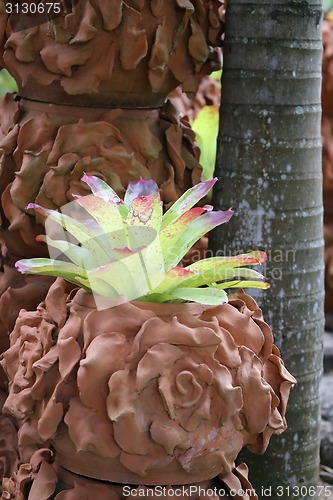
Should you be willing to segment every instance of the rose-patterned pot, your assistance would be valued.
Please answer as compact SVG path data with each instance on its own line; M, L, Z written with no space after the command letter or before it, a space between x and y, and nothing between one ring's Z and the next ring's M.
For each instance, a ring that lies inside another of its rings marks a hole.
M200 181L202 169L198 161L199 150L194 141L195 135L186 119L181 119L175 107L170 103L157 110L132 110L92 108L86 107L83 118L82 108L73 106L62 106L20 99L8 94L0 105L0 114L5 118L0 126L0 160L1 164L0 179L2 226L0 236L5 242L8 250L13 254L27 258L48 255L46 246L36 242L34 238L44 230L33 210L26 210L28 203L35 202L47 208L58 209L74 199L73 195L86 195L90 190L81 179L84 172L90 175L97 175L110 185L122 198L130 180L153 178L159 186L165 208L177 200L182 193Z
M38 101L84 106L152 108L162 106L168 93L181 84L184 91L194 95L198 86L199 75L209 73L220 66L219 53L214 47L221 44L222 25L219 12L222 5L221 0L116 0L77 0L68 2L70 8L52 19L46 18L39 24L24 22L29 18L23 13L9 15L3 7L0 11L0 64L7 68L17 81L20 95Z
M229 473L240 450L245 446L259 454L265 450L272 434L279 434L286 428L285 411L289 391L295 380L287 371L273 342L272 334L254 300L242 291L230 296L230 303L215 307L196 304L160 304L135 302L119 303L105 310L97 310L92 296L80 289L69 301L65 281L58 279L36 311L31 312L21 311L11 336L11 347L4 353L2 364L9 378L9 394L3 409L21 421L19 440L21 445L41 444L51 439L60 465L76 473L108 481L138 484L188 484L209 479L219 474Z
M54 453L49 449L42 448L33 453L28 463L22 463L17 471L9 478L5 478L3 482L3 497L7 500L107 500L120 500L140 498L149 498L153 500L177 497L181 500L215 500L235 498L234 492L245 492L236 496L240 500L259 500L248 480L248 469L245 464L241 464L230 473L210 480L181 487L168 485L154 486L138 485L128 485L99 481L70 472L59 465ZM227 492L232 492L231 497Z

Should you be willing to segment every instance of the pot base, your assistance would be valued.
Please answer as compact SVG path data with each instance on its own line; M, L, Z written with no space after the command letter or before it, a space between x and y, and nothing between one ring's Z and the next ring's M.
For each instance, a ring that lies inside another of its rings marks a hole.
M146 475L141 476L129 470L121 464L118 457L114 458L103 457L89 451L77 451L68 434L62 434L51 442L56 451L57 461L59 465L70 472L98 480L115 483L155 485L167 484L180 485L191 484L195 482L207 481L217 476L220 471L215 468L212 469L210 477L207 477L207 471L201 475L197 472L194 474L187 473L175 459L167 465L161 468L150 469Z

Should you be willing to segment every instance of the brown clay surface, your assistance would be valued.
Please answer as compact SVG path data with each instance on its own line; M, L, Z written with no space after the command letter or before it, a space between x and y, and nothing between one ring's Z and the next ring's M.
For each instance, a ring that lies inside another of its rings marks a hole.
M159 110L104 110L86 107L84 114L82 108L39 103L26 100L18 101L11 95L7 95L1 106L0 114L4 117L0 134L0 149L2 153L2 167L0 175L2 222L2 237L9 251L18 256L27 257L47 255L47 247L35 241L35 237L43 231L42 220L35 220L34 211L26 208L30 202L36 202L44 207L56 209L73 200L73 194L85 195L89 193L89 188L81 179L83 173L99 176L115 189L119 195L123 196L129 181L152 177L160 187L162 199L166 208L190 187L200 181L201 167L198 162L199 151L194 142L194 134L185 118L181 119L175 107L169 103Z
M80 0L69 14L60 16L45 23L22 31L14 31L7 13L0 11L0 60L18 82L20 95L36 100L74 105L97 105L115 107L157 107L162 105L168 93L180 84L185 91L194 96L198 85L198 75L209 73L220 66L218 53L214 47L221 44L222 26L221 19L221 0L198 0L194 2L179 0L127 0L126 3L119 0Z
M48 449L41 449L34 453L28 463L23 463L13 476L4 480L4 497L8 500L47 500L51 498L55 500L119 500L139 498L150 498L154 499L161 498L167 499L172 498L180 498L180 500L214 500L236 498L233 493L231 497L227 492L245 491L249 494L237 495L237 499L254 500L258 498L253 491L252 487L248 480L248 470L245 464L240 465L229 473L209 481L186 485L181 489L177 486L167 485L159 487L141 485L135 486L98 481L72 473L59 466L57 459L52 451Z
M67 302L66 284L58 279L42 304L33 312L22 311L11 336L11 347L4 354L3 366L10 380L8 397L4 409L23 423L19 433L20 445L42 444L51 438L58 452L59 463L76 472L111 481L122 481L137 484L156 484L157 470L160 484L184 484L211 478L220 473L229 473L240 450L245 446L256 453L264 452L272 434L279 434L286 428L285 413L289 390L295 381L285 368L273 341L271 332L254 300L241 291L231 296L229 303L216 307L206 307L196 304L176 305L176 312L159 304L126 303L101 311L95 309L93 297L80 290L71 302Z

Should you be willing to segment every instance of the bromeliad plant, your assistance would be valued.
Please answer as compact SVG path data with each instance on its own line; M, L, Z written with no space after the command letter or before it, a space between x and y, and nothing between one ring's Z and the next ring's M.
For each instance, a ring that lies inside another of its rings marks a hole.
M194 263L184 268L179 263L191 247L207 232L229 220L233 214L232 210L216 211L210 206L194 207L210 190L215 183L216 179L203 182L190 189L163 215L158 186L153 180L141 180L130 183L122 201L113 189L98 177L85 175L81 178L90 187L92 194L80 197L63 208L61 213L33 204L27 206L46 218L46 235L39 235L36 240L46 242L49 248L51 259L44 258L22 259L15 264L21 273L50 275L61 277L81 287L88 292L111 298L123 295L129 300L157 302L198 302L212 305L227 302L226 289L244 287L265 289L269 287L261 273L243 266L260 264L266 260L265 252L256 251L232 257L212 257ZM60 229L62 237L53 237Z

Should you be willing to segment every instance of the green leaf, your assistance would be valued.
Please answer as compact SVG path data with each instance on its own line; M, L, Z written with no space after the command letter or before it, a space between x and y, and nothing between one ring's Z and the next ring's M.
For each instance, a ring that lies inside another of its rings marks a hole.
M192 123L192 128L196 134L196 141L200 149L200 163L203 167L203 179L209 179L213 177L216 160L217 140L219 124L219 107L212 105L210 106L206 106L200 110L196 118Z
M50 255L50 247L57 249L61 253L65 255L76 265L83 268L88 269L92 268L97 267L98 263L94 257L87 249L74 244L65 240L52 240L49 236L45 235L40 235L36 237L36 241L43 241L48 245Z
M135 198L132 201L131 207L125 222L130 226L134 226L149 227L159 231L161 226L163 213L162 210L162 203L158 196L143 196Z
M208 212L198 217L190 222L181 234L176 238L171 237L169 241L164 241L165 239L161 240L161 245L163 249L166 248L165 259L165 269L168 270L178 264L190 248L205 234L216 227L228 221L231 217L233 213L231 209L226 211ZM172 234L172 228L168 228L170 231ZM160 240L163 232L163 230L160 235Z
M101 198L105 201L113 206L117 206L119 213L123 216L121 217L126 217L128 211L123 201L111 187L103 180L96 176L88 176L85 172L81 180L89 186L93 194Z
M222 69L221 69L213 72L209 75L210 79L219 80L219 88L221 88Z
M214 288L180 288L173 290L171 296L182 299L186 301L197 302L208 305L217 305L222 304L228 302L227 294L222 290Z
M0 98L1 98L8 92L17 92L18 88L16 83L7 70L4 69L0 71Z
M31 202L27 207L29 209L33 209L42 215L45 216L62 227L85 247L96 259L100 263L104 263L110 260L111 253L104 250L101 245L95 237L99 235L96 232L96 228L91 225L89 227L75 220L71 217L65 214L49 209L44 208ZM47 224L46 229L47 231Z
M108 247L112 249L122 247L128 245L127 234L127 228L125 222L120 214L116 205L107 202L102 198L92 195L77 198L77 203L86 210L89 214L98 224L101 229L100 234L106 237L109 244Z
M85 279L87 278L86 270L73 264L45 258L36 258L32 259L22 259L16 262L15 266L19 272L26 274L34 274L61 277L73 283L78 284L77 276L78 277Z
M270 288L270 284L266 282L254 281L248 281L235 280L231 281L228 281L217 285L213 285L213 287L219 290L222 290L230 288L251 288L264 289L268 289Z
M173 267L181 261L181 257L178 257L177 250L178 252L177 242L181 237L187 230L189 226L189 224L203 214L206 211L200 207L196 207L186 212L167 226L160 231L159 236L160 243L162 248L165 261L168 268L171 267L168 263L170 259L175 263Z
M218 178L216 178L203 182L202 182L191 188L186 191L166 212L163 217L161 228L162 229L168 226L189 210L205 196L210 190L216 182Z
M129 210L134 199L137 198L151 196L157 197L160 202L159 188L155 181L151 179L144 179L140 178L140 180L136 181L130 181L127 188L125 193L124 202Z
M85 287L89 287L89 291L94 294L105 297L114 298L119 297L118 292L108 283L103 280L99 280L98 278L94 278L92 283L88 278L87 280L83 278L77 277L76 280L80 286Z
M153 291L153 288L147 267L148 263L143 257L140 251L134 252L129 249L124 249L127 255L120 260L101 266L94 270L88 271L87 274L92 289L95 293L95 279L106 282L110 285L117 291L118 295L124 295L129 300L134 300L139 297ZM160 281L164 278L161 275Z
M183 280L182 285L184 287L190 286L191 287L199 287L224 280L228 279L237 278L252 278L260 280L264 280L264 276L260 273L254 270L246 268L239 268L235 267L227 268L222 264L220 268L218 264L211 264L207 266L201 266L202 270Z
M164 303L170 303L168 302L175 303L181 303L185 302L182 299L174 297L174 296L162 293L150 293L152 294L145 295L140 297L134 300L141 302L145 302Z
M222 257L218 256L214 257L206 258L190 265L185 268L186 269L199 272L204 271L211 265L217 265L221 268L236 267L246 265L257 265L266 262L267 257L265 252L261 251L253 251L244 254L240 254L236 256L228 256Z
M154 289L154 293L161 293L166 294L175 288L179 287L180 285L190 277L195 276L195 273L179 266L176 266L165 273L163 281Z
M325 13L329 12L332 8L333 10L333 0L323 0L323 9Z

